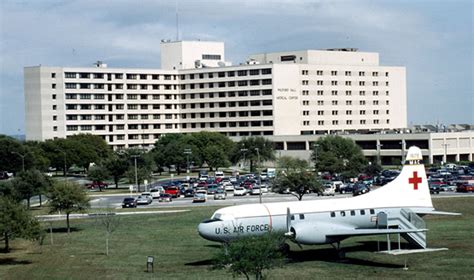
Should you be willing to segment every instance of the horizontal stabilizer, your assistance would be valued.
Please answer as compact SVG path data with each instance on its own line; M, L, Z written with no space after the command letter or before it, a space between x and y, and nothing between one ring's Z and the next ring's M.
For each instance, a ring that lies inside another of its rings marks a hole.
M454 216L458 216L463 215L460 213L451 212L439 211L425 211L421 210L421 211L418 210L414 212L419 215L445 215Z
M372 235L393 234L407 233L418 232L424 232L428 230L429 229L351 229L353 230L349 229L347 230L339 231L332 234L328 234L327 237L346 236L353 236Z

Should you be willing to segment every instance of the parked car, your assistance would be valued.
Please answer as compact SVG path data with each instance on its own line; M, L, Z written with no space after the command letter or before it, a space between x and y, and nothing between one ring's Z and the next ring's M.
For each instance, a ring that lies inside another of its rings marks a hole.
M163 193L157 188L153 188L155 189L151 189L150 192L150 193L153 199L158 199L160 197L160 193Z
M335 186L334 186L331 184L325 184L322 191L318 192L318 196L334 196L335 194Z
M215 184L211 184L213 185L208 185L207 189L207 193L210 194L214 194L219 188L219 186Z
M245 188L238 186L234 188L234 196L243 196L247 194L247 190Z
M457 186L456 188L456 186L444 184L445 185L440 185L440 191L448 192L452 192L456 191Z
M183 193L184 197L193 197L195 192L193 188L188 188L186 189L185 189Z
M458 186L456 191L459 192L474 192L474 184L463 184Z
M261 191L261 188L258 186L257 185L253 186L250 190L250 194L253 195L260 195Z
M169 186L165 188L165 193L170 194L173 198L177 198L179 196L180 192L179 188L175 186Z
M136 202L138 205L145 204L147 205L152 203L152 199L151 196L143 196L141 195L137 197Z
M353 196L356 196L364 194L370 191L370 187L362 183L358 183L354 184Z
M0 180L4 180L9 179L10 176L9 176L8 172L4 171L0 171Z
M439 194L439 193L441 190L440 186L442 185L436 184L429 184L430 195L431 194Z
M344 187L341 187L339 191L342 194L349 193L353 193L354 189L354 184L348 184L344 185Z
M215 171L215 176L216 178L220 178L222 180L224 177L224 172L222 171Z
M172 202L172 196L171 194L163 193L161 194L160 195L158 201L161 202Z
M152 192L145 192L141 193L141 196L149 197L151 200L152 201L153 201L153 197L151 193Z
M104 182L96 181L94 181L90 183L86 183L85 186L86 187L91 190L99 189L103 189L108 187L108 184Z
M124 198L122 204L122 208L136 208L137 206L137 202L135 198L130 197L128 198Z
M204 190L198 190L194 195L193 199L193 203L200 202L206 202L207 200L207 192Z
M226 191L221 189L219 189L215 192L214 196L214 200L220 200L220 199L224 200L226 199L226 195L227 195Z
M233 191L234 189L234 185L232 183L228 182L229 183L223 183L222 186L224 187L225 191Z

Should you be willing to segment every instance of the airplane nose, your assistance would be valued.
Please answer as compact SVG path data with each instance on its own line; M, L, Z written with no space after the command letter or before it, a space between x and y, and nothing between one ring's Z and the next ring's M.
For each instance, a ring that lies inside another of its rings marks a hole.
M200 223L198 227L198 231L199 235L205 239L213 241L215 241L214 237L213 239L213 234L212 229L210 225L211 224L205 223Z

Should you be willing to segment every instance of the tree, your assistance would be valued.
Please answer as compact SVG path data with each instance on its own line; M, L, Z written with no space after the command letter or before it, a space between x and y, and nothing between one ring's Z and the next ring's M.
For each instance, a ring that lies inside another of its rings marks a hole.
M89 180L96 182L102 182L106 180L110 176L107 169L103 166L99 165L94 165L93 167L89 168L88 175ZM99 190L102 191L102 184L99 184Z
M214 269L229 269L234 276L243 275L248 279L254 274L255 279L262 279L264 270L268 270L283 264L284 256L281 252L281 248L284 248L285 240L283 233L266 233L259 236L250 236L241 238L224 245L222 250L217 253L214 259Z
M41 228L39 223L22 204L17 201L13 200L9 197L0 197L0 231L1 235L0 240L4 240L4 251L8 253L10 250L10 241L17 237L34 240L41 236Z
M191 146L195 161L198 165L202 166L202 164L207 163L211 169L223 166L227 167L230 163L229 159L231 158L235 143L223 134L216 132L200 131L202 132L194 133L190 135L187 144Z
M260 163L266 161L272 160L275 158L274 151L273 142L261 136L253 137L244 138L236 144L233 153L233 162L243 159L250 161L250 169L253 173L254 169L254 162L260 160L259 164Z
M279 167L286 170L287 171L301 171L305 170L309 168L309 164L308 161L301 159L295 158L288 156L283 156L278 159L278 163L277 163Z
M46 192L47 188L49 188L52 183L50 179L41 172L37 170L33 169L32 170L28 170L24 172L20 172L17 177L12 180L13 185L18 194L21 199L27 199L27 207L30 208L30 201L31 197L36 195L40 195Z
M67 228L67 232L70 233L70 224L69 217L71 213L76 212L82 212L88 208L89 208L89 199L86 192L84 188L77 184L72 182L59 182L54 184L50 189L49 195L50 201L49 203L50 207L50 213L53 213L57 211L61 211L66 214Z
M19 141L11 137L3 135L0 135L0 171L18 172L22 170L22 159L19 155L14 153L24 154L24 156L25 152L24 148ZM27 159L29 158L24 158Z
M99 223L105 229L106 235L106 254L108 257L109 253L109 240L110 236L120 225L120 216L118 216L114 213L112 209L108 207L109 208L106 208L104 212L97 213L96 216Z
M116 188L118 188L118 183L120 179L125 173L128 169L129 167L129 163L125 155L120 153L114 153L110 158L105 161L104 165L108 172L112 177L114 181Z
M289 172L285 174L279 174L274 182L273 190L277 192L281 192L289 190L291 194L298 198L299 201L301 201L304 195L310 192L316 192L320 191L321 186L320 182L314 174L310 172Z
M339 173L347 177L354 177L363 170L367 162L360 147L351 139L345 138L338 136L327 136L319 139L312 148L311 159L315 165L316 169L320 171L327 171L332 174Z

